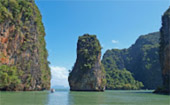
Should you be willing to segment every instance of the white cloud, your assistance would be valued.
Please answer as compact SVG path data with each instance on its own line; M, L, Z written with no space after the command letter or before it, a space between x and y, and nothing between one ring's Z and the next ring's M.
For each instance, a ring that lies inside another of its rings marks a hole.
M112 40L112 43L115 44L119 43L119 41L117 40Z
M52 79L51 80L51 87L58 86L69 87L68 82L68 77L69 73L67 69L64 67L54 66L50 66L51 70Z

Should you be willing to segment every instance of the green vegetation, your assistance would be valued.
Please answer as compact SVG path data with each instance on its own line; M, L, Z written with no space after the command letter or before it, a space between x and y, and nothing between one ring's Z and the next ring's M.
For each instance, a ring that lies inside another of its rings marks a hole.
M78 57L80 62L79 62L81 66L80 68L83 70L87 70L92 68L94 66L95 62L98 58L96 58L100 55L98 54L101 54L101 48L100 44L95 35L90 35L86 34L84 35L80 37L79 36L78 45L77 51Z
M124 50L121 52L121 50L116 49L114 50L108 50L105 54L103 58L102 62L105 68L106 72L106 76L107 82L106 89L129 89L127 90L132 89L139 89L143 87L143 84L140 82L135 80L131 73L132 72L130 72L123 68L124 61L122 61L122 54L120 54L126 50ZM114 52L116 53L113 53Z
M101 65L102 75L105 77L103 78L102 79L102 87L106 87L107 83L106 76L106 72L104 67L102 63Z
M135 83L136 83L136 87L140 88L143 85L140 83L141 81L143 83L144 87L142 88L150 89L154 89L162 84L161 71L160 67L158 49L159 51L159 34L157 31L156 33L152 33L147 35L140 36L137 40L135 44L133 44L130 48L121 50L117 49L107 50L103 57L102 62L105 68L107 76L106 75L107 83L107 88L112 89L121 89L123 88L123 84L125 84L128 82L124 82L128 79L129 84L131 84L133 88L130 89L135 89ZM117 86L114 86L115 82L121 84L122 87L115 85ZM119 76L116 76L120 74L123 75L125 75L121 77L121 80ZM135 80L140 81L140 82L130 82ZM129 76L129 78L125 78L128 74ZM129 73L126 72L128 69Z
M19 75L17 70L15 66L13 66L1 65L0 68L0 89L5 90L9 88L17 88L17 87L20 83L21 81L18 77Z
M104 91L105 89L106 83L105 74L105 70L102 64L101 63L101 49L102 49L100 44L96 36L97 35L93 35L85 34L84 35L79 37L77 45L77 59L72 71L69 74L69 79L68 77L70 88L70 90L75 90L75 91L79 90L94 91Z
M142 86L143 88L143 86L142 82L139 82L135 80L130 72L124 69L122 70L114 70L108 71L106 75L107 81L107 89L123 89L127 90L134 89L140 89Z
M86 34L84 35L79 37L77 45L77 61L76 61L77 63L75 64L73 69L77 69L76 68L80 69L79 73L82 74L84 73L82 72L87 72L87 70L91 70L98 58L97 58L100 53L101 55L101 48L100 44L95 35L90 35ZM79 77L81 77L81 75L76 75ZM70 76L71 74L73 72L70 72Z
M50 87L50 77L51 79L50 69L48 65L49 62L47 61L48 53L46 49L46 45L44 37L45 37L45 33L41 15L39 10L34 2L34 0L0 0L0 25L12 29L14 25L14 32L10 33L9 34L9 46L15 38L18 38L16 42L17 46L16 53L12 53L17 57L16 65L12 65L16 67L17 71L22 70L22 71L24 75L20 76L17 77L21 79L21 84L29 85L33 87L32 81L37 81L43 90L44 89L49 89ZM30 80L29 75L33 76ZM9 23L9 26L4 26ZM8 49L7 51L10 50L14 50L12 49ZM24 54L28 56L23 56ZM0 61L0 65L2 65L1 63ZM8 64L6 65L10 65L12 64ZM20 60L23 59L24 61ZM37 75L32 75L35 74Z

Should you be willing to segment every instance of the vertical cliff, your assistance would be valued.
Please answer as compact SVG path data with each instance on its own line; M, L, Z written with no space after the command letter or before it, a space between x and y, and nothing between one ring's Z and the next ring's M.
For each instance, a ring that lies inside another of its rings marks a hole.
M50 87L50 79L51 77L47 59L48 54L46 48L44 27L42 21L41 15L34 1L35 0L0 0L0 90L38 90L49 89Z
M157 93L170 94L170 7L164 14L162 17L162 26L160 30L161 33L160 38L160 60L162 72L163 82L163 87L159 89L156 90Z
M90 35L86 34L80 37L79 38L77 45L77 59L72 71L71 72L69 76L69 80L70 90L75 91L104 91L105 89L106 80L105 77L105 71L101 63L101 59L100 61L101 55L101 48L100 44L95 35Z

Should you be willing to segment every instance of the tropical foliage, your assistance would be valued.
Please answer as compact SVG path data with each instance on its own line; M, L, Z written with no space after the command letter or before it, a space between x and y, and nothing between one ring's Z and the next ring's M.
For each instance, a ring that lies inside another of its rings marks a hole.
M31 86L32 81L36 81L34 79L41 81L42 86L40 87L45 88L50 88L50 80L51 76L50 73L50 69L48 65L49 62L47 60L48 54L46 48L46 43L44 38L45 36L45 30L42 22L42 18L40 12L35 3L34 0L0 0L0 23L1 27L4 27L1 29L7 30L9 29L14 31L8 35L9 40L8 45L14 44L13 40L17 40L15 42L17 50L13 55L14 55L16 60L15 61L14 59L15 63L11 65L17 68L13 71L16 71L22 70L24 74L24 75L17 77L22 79L21 80L21 84L25 84L28 85L27 87ZM25 59L23 55L26 54L27 52L28 57L27 59L22 61L21 59ZM12 64L8 63L7 62L6 66L8 66ZM36 75L38 75L33 77L33 71ZM0 62L0 66L4 63ZM5 72L5 70L4 69L1 73ZM24 58L18 59L21 57L23 57ZM6 52L9 50L7 48ZM34 72L37 71L37 73Z
M19 77L19 74L15 66L13 66L1 65L0 68L0 88L2 88L2 90L8 88L15 88L19 85L21 81L18 77Z
M157 32L141 36L137 39L136 43L131 46L130 48L121 50L117 49L107 50L105 54L104 55L102 62L105 68L107 76L107 80L108 84L107 85L109 89L115 89L115 86L113 82L108 82L111 81L115 81L114 79L120 83L120 84L124 84L126 80L126 79L131 80L133 81L133 79L138 81L142 82L144 86L143 88L152 89L153 89L162 84L161 69L160 70L159 55L158 53L159 49L159 33ZM128 74L131 79L125 78L127 79L120 78L119 76L114 76L119 74L126 75ZM137 82L136 87L140 87L141 86L137 84L142 84ZM124 68L125 69L129 71L129 73L125 72ZM130 85L134 84L135 83L129 82ZM131 86L133 87L135 85ZM121 86L117 87L118 88Z

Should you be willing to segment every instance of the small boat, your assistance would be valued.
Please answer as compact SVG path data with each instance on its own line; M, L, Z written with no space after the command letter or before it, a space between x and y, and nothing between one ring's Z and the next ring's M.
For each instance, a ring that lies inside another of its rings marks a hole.
M54 93L55 91L55 89L51 89L51 93Z

